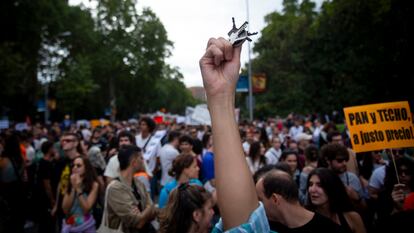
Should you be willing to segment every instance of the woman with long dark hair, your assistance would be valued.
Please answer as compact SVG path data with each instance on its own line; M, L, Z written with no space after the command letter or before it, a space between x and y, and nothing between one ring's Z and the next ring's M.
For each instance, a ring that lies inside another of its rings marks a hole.
M355 233L365 233L366 231L362 219L359 214L352 209L352 203L348 196L344 185L338 176L332 170L325 168L317 168L309 173L308 180L308 209L319 213L330 219L334 222L341 226L344 232Z
M262 167L266 165L266 157L264 156L266 149L263 144L262 142L256 141L258 142L253 142L250 146L249 152L247 157L246 158L247 163L252 174L253 174Z
M97 181L97 176L95 170L87 158L80 156L73 160L73 165L71 171L69 184L63 198L62 209L66 216L63 223L62 233L76 232L95 232L95 221L91 211L96 201L98 193L99 185Z

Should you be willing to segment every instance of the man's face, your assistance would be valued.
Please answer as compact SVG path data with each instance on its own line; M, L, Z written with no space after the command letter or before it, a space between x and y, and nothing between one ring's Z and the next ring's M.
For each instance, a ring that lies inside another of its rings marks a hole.
M120 137L119 142L119 146L127 145L131 145L131 140L130 142L129 137Z
M135 157L132 162L134 169L134 173L137 172L146 170L145 169L144 164L144 160L141 152L137 152L137 154L133 156L135 156Z
M186 153L190 153L192 151L193 147L189 142L183 141L185 142L181 142L179 146L179 148L182 152Z
M197 138L197 130L195 129L191 129L190 132L192 138Z
M274 138L273 141L273 147L276 149L280 149L281 147L281 143L279 138Z
M141 132L148 132L149 130L147 123L145 121L141 121L139 125Z
M76 149L77 146L79 142L78 141L74 136L70 135L66 136L62 136L61 141L62 150L66 152L71 150Z
M334 143L343 144L343 140L341 135L336 135L338 136L333 136L332 139L332 143Z
M349 159L343 157L337 156L335 159L329 162L330 163L330 167L335 173L340 174L341 174L347 171L347 165L346 165Z

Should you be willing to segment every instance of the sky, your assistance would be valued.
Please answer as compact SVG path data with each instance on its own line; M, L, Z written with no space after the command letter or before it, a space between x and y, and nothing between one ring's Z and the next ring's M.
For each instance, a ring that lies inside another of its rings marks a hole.
M259 32L259 34L250 38L254 41L250 45L252 49L256 40L261 36L260 33L265 26L264 17L268 14L275 11L281 11L283 0L138 0L138 4L137 9L140 10L144 7L150 7L160 19L167 31L169 40L173 42L172 56L167 59L167 63L178 68L184 77L184 82L187 87L198 86L202 86L202 80L200 74L198 63L206 48L208 39L212 37L221 37L228 38L227 33L232 27L232 18L234 16L237 28L249 18L249 32ZM243 66L248 60L248 47L247 42L244 42L241 60ZM79 4L82 0L69 0L70 4ZM249 7L249 17L247 17L247 2ZM86 5L87 1L83 0ZM251 57L255 57L252 53Z
M247 13L246 0L138 0L138 7L146 6L151 8L160 19L167 31L169 39L174 43L174 47L172 51L172 56L166 61L170 64L179 68L184 77L184 82L187 87L196 86L202 86L202 82L198 62L205 51L208 39L212 37L221 37L228 38L227 33L232 27L232 18L234 16L237 28L247 20ZM282 9L282 0L248 0L249 8L249 32L259 32L258 36L252 36L253 44L260 36L260 31L265 27L264 17L271 12ZM248 61L248 47L247 42L243 44L242 58L242 65Z

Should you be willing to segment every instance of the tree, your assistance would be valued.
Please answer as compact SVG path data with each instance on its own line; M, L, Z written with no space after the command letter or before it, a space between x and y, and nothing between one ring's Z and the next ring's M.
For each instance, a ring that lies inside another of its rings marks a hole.
M256 97L256 115L286 114L290 112L307 113L319 112L326 113L349 106L382 102L409 100L413 106L414 94L410 89L414 84L414 80L411 70L410 56L413 52L413 40L409 33L414 21L411 12L414 8L412 1L392 0L369 0L365 1L353 0L343 0L325 1L319 12L315 11L313 2L303 0L299 5L297 0L285 0L283 13L274 12L265 17L267 25L262 32L262 36L256 44L254 50L258 55L253 62L253 72L266 72L268 79L268 91Z
M310 28L316 15L314 10L315 4L309 1L304 1L300 4L295 0L284 1L283 14L276 12L270 14L265 18L267 25L262 31L262 36L255 45L254 50L258 54L257 58L253 60L253 72L266 73L268 82L268 91L264 94L256 96L256 110L259 116L267 116L273 114L286 114L292 111L302 112L307 110L303 100L306 94L302 91L305 77L306 63L304 49L308 44L308 36Z
M0 36L0 83L4 90L0 94L0 115L7 115L10 119L21 120L27 115L43 119L36 112L35 101L44 98L44 88L48 87L50 97L56 98L57 107L53 114L53 120L61 120L63 115L70 113L73 118L87 118L102 117L106 109L111 107L116 110L119 118L127 118L142 112L154 111L172 101L165 98L167 91L175 91L177 98L189 97L188 101L181 100L172 109L178 111L193 100L183 84L178 69L169 67L164 61L171 54L172 42L168 40L167 33L157 16L149 9L144 9L139 15L136 9L137 1L132 0L120 1L101 0L96 9L88 9L83 6L69 6L67 1L4 1L0 2L1 24L6 32ZM164 95L158 94L159 89L163 91Z

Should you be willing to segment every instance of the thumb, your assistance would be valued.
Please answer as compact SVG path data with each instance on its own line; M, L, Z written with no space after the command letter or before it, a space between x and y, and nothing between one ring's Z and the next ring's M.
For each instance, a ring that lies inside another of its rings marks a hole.
M233 50L233 60L238 61L240 61L241 54L242 48L242 46L236 46L238 47L234 47Z

